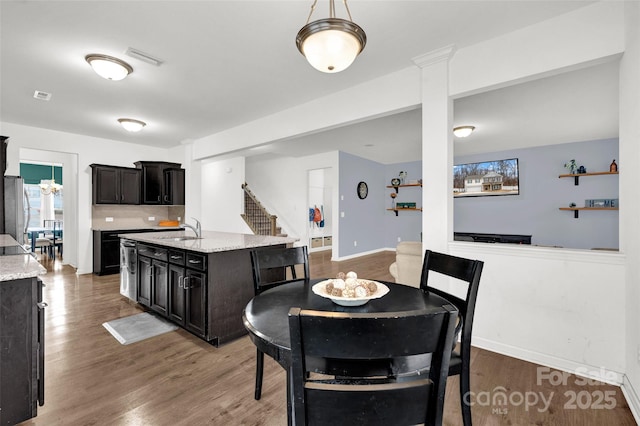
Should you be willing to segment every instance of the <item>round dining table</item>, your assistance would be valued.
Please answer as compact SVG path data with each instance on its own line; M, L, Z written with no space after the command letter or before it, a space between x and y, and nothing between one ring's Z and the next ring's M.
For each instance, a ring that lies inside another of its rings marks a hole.
M312 290L313 285L325 279L301 279L268 290L254 297L247 305L243 313L243 321L251 339L257 348L278 362L287 371L287 405L290 414L291 410L290 392L291 388L291 349L288 313L292 307L297 307L302 309L335 312L369 313L384 312L395 312L426 309L437 311L448 305L453 305L444 298L415 287L383 281L377 281L389 287L389 292L382 297L369 300L366 304L359 306L342 306L335 303L330 299L315 294ZM292 416L288 416L290 425Z

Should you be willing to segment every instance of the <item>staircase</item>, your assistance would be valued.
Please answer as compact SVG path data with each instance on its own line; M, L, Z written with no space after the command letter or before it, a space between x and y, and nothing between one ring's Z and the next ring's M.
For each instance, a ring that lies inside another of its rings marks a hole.
M287 236L283 234L281 228L277 226L277 216L269 214L248 187L247 183L243 183L242 188L244 191L244 214L240 215L256 235Z

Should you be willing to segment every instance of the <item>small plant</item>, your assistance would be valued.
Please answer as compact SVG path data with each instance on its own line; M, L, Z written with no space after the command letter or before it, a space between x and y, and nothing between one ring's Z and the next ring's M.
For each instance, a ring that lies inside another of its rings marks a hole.
M568 170L570 174L576 174L577 172L578 167L576 163L575 159L572 159L563 165Z

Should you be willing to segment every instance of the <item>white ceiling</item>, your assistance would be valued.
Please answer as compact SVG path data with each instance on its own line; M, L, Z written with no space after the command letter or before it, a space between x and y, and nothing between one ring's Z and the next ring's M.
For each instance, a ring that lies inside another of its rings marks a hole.
M593 2L576 0L562 1L350 1L351 17L367 32L367 47L347 71L326 75L311 68L295 47L295 35L306 21L312 0L268 1L1 1L0 6L0 121L161 147L177 146L182 141L200 138L413 65L412 58L447 45L466 46L582 7ZM469 138L455 142L457 154L618 136L617 62L455 100L455 124L474 124L478 130ZM338 149L386 164L419 159L421 150L420 110L415 110L276 144L251 153L298 156ZM134 67L134 74L117 83L98 78L83 59L88 53L103 53L124 59ZM120 128L116 120L121 117L137 118L149 124L140 134L130 134ZM130 46L165 61L157 67L123 54ZM328 0L320 0L312 19L326 18ZM49 102L33 99L35 89L53 94ZM337 16L345 17L342 2L336 1Z

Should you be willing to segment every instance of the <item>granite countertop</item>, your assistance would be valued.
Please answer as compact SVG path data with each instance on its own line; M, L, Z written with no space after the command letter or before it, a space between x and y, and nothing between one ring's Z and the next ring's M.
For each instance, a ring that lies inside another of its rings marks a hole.
M206 253L211 253L245 249L266 246L282 244L291 244L299 240L298 238L268 236L248 234L232 233L209 231L203 231L201 239L175 240L178 237L195 237L194 233L190 230L187 232L182 231L178 232L133 233L120 235L122 238L169 247Z
M169 231L174 230L178 230L183 229L178 226L176 227L171 227L155 225L145 226L129 226L115 225L106 223L98 225L92 227L92 230L97 231L118 231L141 230L164 230Z
M32 278L37 276L46 274L46 269L29 253L25 252L25 254L11 255L0 256L0 281L7 281L25 278ZM19 246L18 242L10 235L2 234L0 237L0 246L4 247Z

